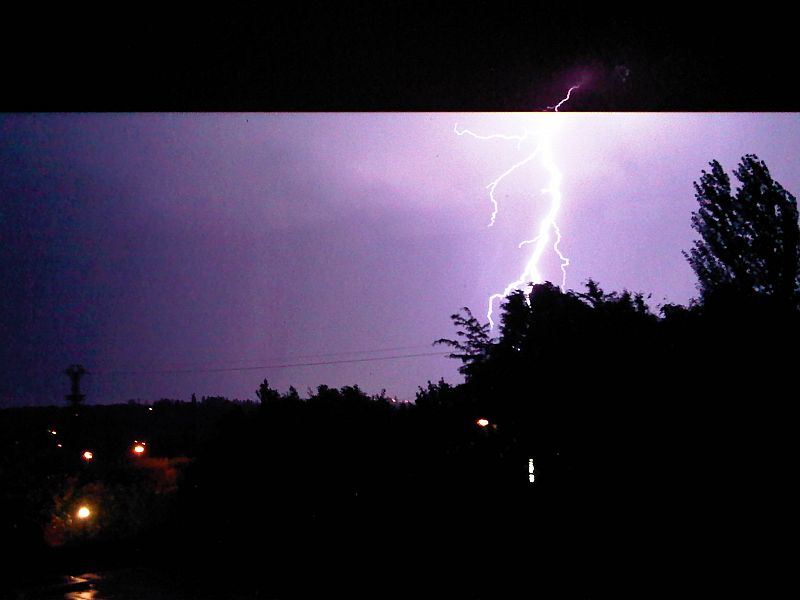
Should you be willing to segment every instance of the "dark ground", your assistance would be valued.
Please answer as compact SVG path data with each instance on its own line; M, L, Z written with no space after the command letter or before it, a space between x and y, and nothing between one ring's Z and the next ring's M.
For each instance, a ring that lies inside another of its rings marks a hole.
M66 409L2 410L4 491L2 505L4 540L15 551L3 559L5 590L23 591L14 597L43 598L62 593L65 575L98 574L97 588L112 598L126 598L140 586L150 585L166 598L199 597L307 598L330 594L354 597L505 598L521 594L560 598L643 597L768 591L786 555L768 546L772 533L783 526L773 466L755 462L741 449L737 457L721 450L725 435L707 436L707 423L681 427L680 440L669 440L674 426L669 420L639 434L598 435L593 426L572 419L570 430L530 437L524 432L479 427L465 413L441 412L419 417L419 411L392 408L372 402L361 407L310 405L189 405L86 407L84 421L106 423L93 448L99 457L113 452L113 437L148 437L152 455L146 465L124 455L112 464L87 466L53 462L47 449L37 456L29 449L50 439L35 433L66 414ZM97 529L75 532L72 520L59 544L45 544L52 517L69 512L65 489L71 490L73 501L89 492L105 514ZM527 457L536 457L537 482L528 483ZM178 468L177 488L169 486L169 466ZM30 447L14 455L17 440ZM183 434L195 426L198 433L194 439Z

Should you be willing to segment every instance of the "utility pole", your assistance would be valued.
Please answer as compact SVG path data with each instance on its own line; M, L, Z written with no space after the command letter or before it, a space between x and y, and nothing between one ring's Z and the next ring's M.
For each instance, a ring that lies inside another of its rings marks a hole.
M73 450L84 445L83 442L83 428L80 417L81 410L81 403L85 400L85 395L81 393L80 386L80 380L82 376L88 373L82 365L72 364L64 373L70 378L71 384L71 393L65 396L70 408L68 408L70 415L66 420L69 424L66 428L66 444Z
M72 365L64 372L71 379L71 393L65 396L66 399L76 411L85 398L85 395L80 393L80 378L84 375L88 373L82 365Z

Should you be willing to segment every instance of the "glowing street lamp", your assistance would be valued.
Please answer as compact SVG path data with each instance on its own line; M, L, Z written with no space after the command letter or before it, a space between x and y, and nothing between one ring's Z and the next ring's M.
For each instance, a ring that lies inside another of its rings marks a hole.
M485 428L489 425L489 421L487 419L483 418L479 418L476 422L476 424L480 426Z
M146 445L145 442L141 442L135 441L135 444L132 449L133 453L137 456L141 456L144 454Z
M82 458L87 462L91 461L94 457L92 452L87 450L82 454Z
M79 519L84 520L90 517L92 513L91 512L91 511L88 507L84 505L79 508L76 514L76 515Z

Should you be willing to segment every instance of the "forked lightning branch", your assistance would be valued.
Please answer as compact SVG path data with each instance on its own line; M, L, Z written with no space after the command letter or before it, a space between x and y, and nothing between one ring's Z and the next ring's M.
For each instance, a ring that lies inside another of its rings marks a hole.
M562 175L554 159L551 142L557 123L556 118L540 119L541 125L534 131L525 130L521 133L511 135L498 133L481 135L467 129L459 129L457 122L454 127L455 133L460 136L466 135L479 140L502 140L516 142L517 149L524 153L523 157L499 175L486 186L492 206L492 212L488 226L493 227L499 212L499 205L496 196L497 189L503 181L524 167L537 161L549 175L547 185L542 190L542 194L549 198L549 206L544 216L532 232L532 237L519 243L517 247L532 246L528 259L519 277L508 284L502 292L493 294L489 297L487 316L491 328L495 326L492 318L495 300L501 300L513 291L530 285L545 282L540 270L540 262L543 254L549 247L556 254L560 262L561 278L561 286L563 290L566 283L566 269L570 262L560 249L561 232L556 221L562 204L562 196L561 187ZM559 108L570 99L572 92L580 86L571 86L564 98L554 106L547 109L559 113Z

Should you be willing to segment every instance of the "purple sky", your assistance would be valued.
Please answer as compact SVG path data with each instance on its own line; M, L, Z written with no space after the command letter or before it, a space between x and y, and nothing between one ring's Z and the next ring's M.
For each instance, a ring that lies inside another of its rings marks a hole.
M452 131L455 123L481 134L516 134L557 123L552 150L563 177L563 205L558 220L563 236L561 250L570 258L566 286L578 288L590 276L606 290L630 289L652 294L651 304L688 301L695 294L693 273L681 254L694 237L689 218L696 205L692 185L710 160L718 159L730 174L743 154L755 152L790 193L800 193L800 118L799 114L545 113L315 113L307 114L41 114L0 116L0 270L4 289L0 307L4 375L0 383L0 405L62 403L69 384L62 372L71 363L81 363L92 373L83 382L90 403L213 395L255 399L254 390L265 376L279 389L359 384L368 393L386 392L408 400L428 380L460 381L456 361L439 356L342 363L346 360L446 351L430 342L456 333L448 316L464 305L483 319L487 297L518 277L531 249L516 246L530 236L548 204L546 172L536 163L511 175L495 192L501 206L494 227L487 228L492 207L485 186L525 155L514 142L460 137ZM327 361L339 364L217 372L125 374L117 371L200 370ZM560 283L557 257L547 252L541 265L545 277Z

